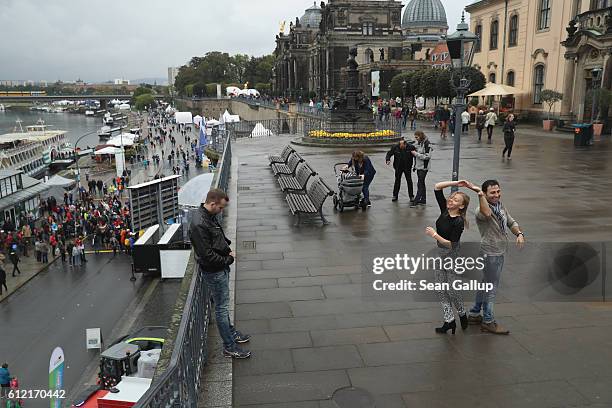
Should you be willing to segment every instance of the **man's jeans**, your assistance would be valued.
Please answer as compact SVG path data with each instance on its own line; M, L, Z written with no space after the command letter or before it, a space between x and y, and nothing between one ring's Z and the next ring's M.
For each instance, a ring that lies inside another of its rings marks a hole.
M493 311L493 307L504 263L504 255L495 256L485 255L485 263L482 282L489 283L493 283L493 288L491 291L487 292L481 290L477 291L476 296L475 304L472 308L469 313L472 316L478 316L482 308L483 314L483 323L491 323L495 321Z
M224 344L224 348L230 350L235 348L234 335L236 331L230 322L229 311L230 294L229 293L229 275L230 269L226 267L224 271L212 273L207 273L200 267L200 273L202 273L215 306L215 317L218 330Z

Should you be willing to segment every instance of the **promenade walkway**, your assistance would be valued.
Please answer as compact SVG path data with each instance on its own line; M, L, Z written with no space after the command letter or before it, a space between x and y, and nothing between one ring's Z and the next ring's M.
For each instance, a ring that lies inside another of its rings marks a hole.
M238 141L233 147L238 173L238 197L230 202L237 207L236 323L239 329L254 335L249 345L254 355L248 360L233 362L233 407L312 408L337 407L331 399L337 389L350 386L364 389L372 395L378 407L390 408L487 407L611 407L612 307L603 303L514 303L504 298L503 283L496 307L496 318L512 332L508 337L482 334L476 326L454 335L435 335L434 328L443 320L438 303L403 303L365 300L361 293L361 253L371 246L424 244L424 227L434 224L439 212L433 196L433 183L450 178L453 140L441 141L432 129L426 129L435 148L432 169L427 179L428 207L410 209L404 183L398 203L391 203L393 169L384 164L385 149L365 149L378 171L371 189L372 207L366 212L347 210L342 214L333 212L331 199L323 207L330 224L295 227L266 159L268 153L278 151L291 139L282 136ZM460 177L478 183L493 177L502 183L503 201L521 225L530 242L611 240L612 214L608 206L612 197L612 145L606 141L586 149L575 149L571 141L530 131L528 136L518 131L513 161L501 161L502 134L496 133L493 144L477 143L473 134L463 139ZM336 187L332 165L350 159L350 149L325 149L294 146L332 187ZM471 204L470 226L461 241L479 241ZM515 259L508 259L504 274L516 273ZM209 359L220 361L218 348L213 348Z

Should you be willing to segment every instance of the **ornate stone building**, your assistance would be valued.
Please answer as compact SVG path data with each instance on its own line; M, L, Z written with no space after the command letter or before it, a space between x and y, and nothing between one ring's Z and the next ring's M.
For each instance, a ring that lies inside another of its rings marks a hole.
M566 121L590 121L592 98L588 97L588 90L595 85L592 80L593 69L601 69L604 75L603 86L610 90L611 75L610 54L612 50L612 6L612 0L479 0L465 8L470 13L471 30L481 38L473 63L481 70L489 82L495 82L515 86L525 92L515 96L514 110L524 116L543 117L548 109L540 98L542 89L552 89L564 94L564 99L553 107L553 115Z
M381 92L385 92L393 76L402 71L417 69L431 65L429 54L445 37L448 29L445 12L440 0L410 0L402 17L402 2L395 0L330 0L327 4L314 5L306 10L304 15L290 24L289 34L280 33L276 38L275 63L273 75L274 91L277 95L299 97L314 93L319 96L334 95L346 86L346 64L350 48L356 47L360 86L364 89L369 89L372 96L372 72L379 72L380 82L377 87Z

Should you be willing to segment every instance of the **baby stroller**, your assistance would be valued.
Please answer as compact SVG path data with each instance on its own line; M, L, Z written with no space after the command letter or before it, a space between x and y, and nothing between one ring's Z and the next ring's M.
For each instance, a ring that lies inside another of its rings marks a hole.
M347 169L345 169L346 163L336 163L334 166L334 173L337 180L339 193L334 194L333 199L334 209L342 212L346 206L347 207L362 208L362 210L366 210L367 204L362 198L362 190L364 182L359 175Z

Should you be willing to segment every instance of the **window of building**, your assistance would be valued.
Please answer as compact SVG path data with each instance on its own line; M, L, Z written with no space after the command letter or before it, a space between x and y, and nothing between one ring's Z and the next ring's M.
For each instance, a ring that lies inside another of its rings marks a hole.
M514 86L515 84L515 75L514 71L510 71L507 73L506 84L510 86Z
M374 25L374 24L370 22L368 23L363 23L362 28L362 34L365 36L369 36L373 35Z
M474 52L479 52L481 51L482 33L482 25L480 24L478 24L475 29L475 34L478 38L478 40L476 43Z
M494 73L490 73L489 76L489 82L492 83L496 83L496 74Z
M542 102L541 97L541 93L544 87L545 73L545 69L544 65L537 65L534 70L534 104L541 104Z
M498 48L499 25L499 24L498 20L496 20L491 23L490 42L490 50L494 50Z
M518 15L513 15L510 20L509 35L509 47L512 47L517 45L518 39L518 28L519 24Z
M551 0L540 0L539 3L540 5L539 10L538 25L538 29L541 30L547 29L550 27L551 17Z

